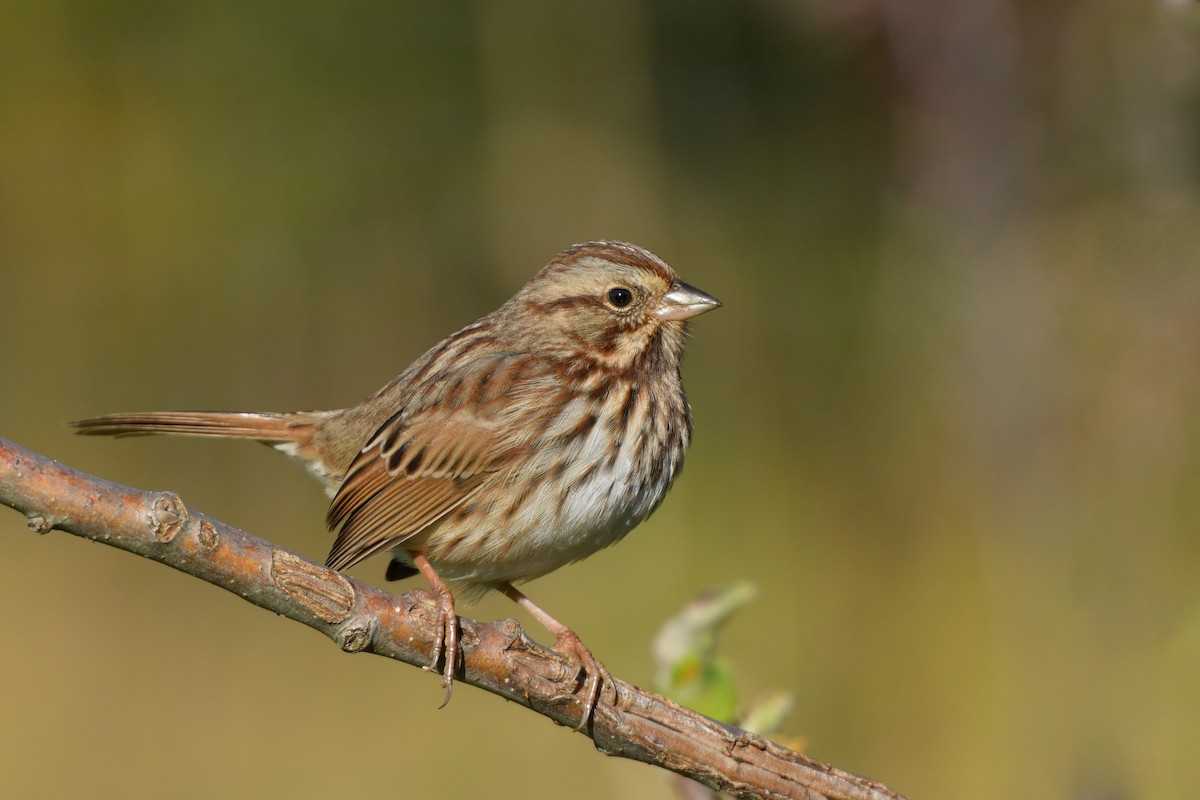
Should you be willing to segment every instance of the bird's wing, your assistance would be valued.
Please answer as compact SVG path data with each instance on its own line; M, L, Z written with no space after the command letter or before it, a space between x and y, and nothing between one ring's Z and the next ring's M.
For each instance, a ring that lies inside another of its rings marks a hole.
M501 360L469 370L472 376L443 377L427 396L414 399L381 427L352 462L328 512L327 524L339 532L326 562L333 569L344 569L370 556L403 543L469 500L489 474L506 466L520 449L521 440L513 434L522 410L537 406L532 398L547 383L514 373ZM448 397L447 382L458 390L455 398Z

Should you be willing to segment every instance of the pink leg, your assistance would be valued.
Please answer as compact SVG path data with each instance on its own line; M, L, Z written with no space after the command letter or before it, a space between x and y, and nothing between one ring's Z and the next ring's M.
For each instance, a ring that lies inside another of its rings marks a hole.
M429 582L438 606L437 631L432 660L425 670L435 670L444 648L445 659L442 684L446 691L444 700L439 708L444 707L449 702L452 692L458 652L458 628L454 595L430 564L423 554L416 552L411 552L413 563Z
M576 661L583 669L588 679L584 685L583 706L581 719L575 730L583 730L591 719L603 684L612 689L614 704L616 700L616 689L610 673L599 661L595 659L576 633L543 610L510 583L505 583L498 586L503 593L534 616L544 627L556 637L555 650L569 659Z

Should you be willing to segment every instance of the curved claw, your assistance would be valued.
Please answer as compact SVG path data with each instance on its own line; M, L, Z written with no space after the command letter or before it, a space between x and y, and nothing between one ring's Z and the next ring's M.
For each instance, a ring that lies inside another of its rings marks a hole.
M439 709L444 708L449 702L453 691L454 675L458 660L459 642L458 620L456 612L454 595L429 564L423 555L414 553L413 558L414 563L430 583L437 606L436 633L431 661L424 669L428 671L435 671L444 654L442 677L442 685L447 690Z
M431 662L426 669L431 671L436 670L437 665L444 652L445 659L442 675L442 684L446 691L443 701L438 708L444 708L450 701L454 685L454 671L457 664L458 648L458 630L453 595L438 596L438 633Z
M578 662L587 677L583 687L581 716L579 722L575 727L576 732L584 730L592 719L602 688L606 686L611 690L614 704L617 700L617 689L611 675L601 662L595 659L588 649L574 632L568 629L559 634L554 649L561 654Z
M534 615L556 638L555 650L578 664L587 676L582 695L583 706L580 721L575 730L582 731L593 718L595 708L604 684L611 688L614 706L617 701L616 684L607 670L590 652L575 632L554 618L534 603L511 583L505 583L497 586L500 591Z

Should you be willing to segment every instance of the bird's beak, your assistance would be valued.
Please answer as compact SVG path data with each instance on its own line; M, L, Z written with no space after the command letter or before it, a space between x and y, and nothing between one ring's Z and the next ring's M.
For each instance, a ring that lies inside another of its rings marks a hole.
M708 294L676 278L672 283L669 292L664 295L660 304L654 314L661 320L685 320L714 309L723 305L720 301Z

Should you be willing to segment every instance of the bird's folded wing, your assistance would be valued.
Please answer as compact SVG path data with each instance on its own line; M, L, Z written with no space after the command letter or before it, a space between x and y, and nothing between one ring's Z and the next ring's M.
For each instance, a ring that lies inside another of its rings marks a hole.
M339 533L326 562L333 569L344 569L374 554L395 547L437 521L463 503L477 491L484 478L505 460L500 445L501 437L496 425L485 423L467 411L447 417L423 413L410 420L401 412L384 424L351 465L330 507L326 523Z

